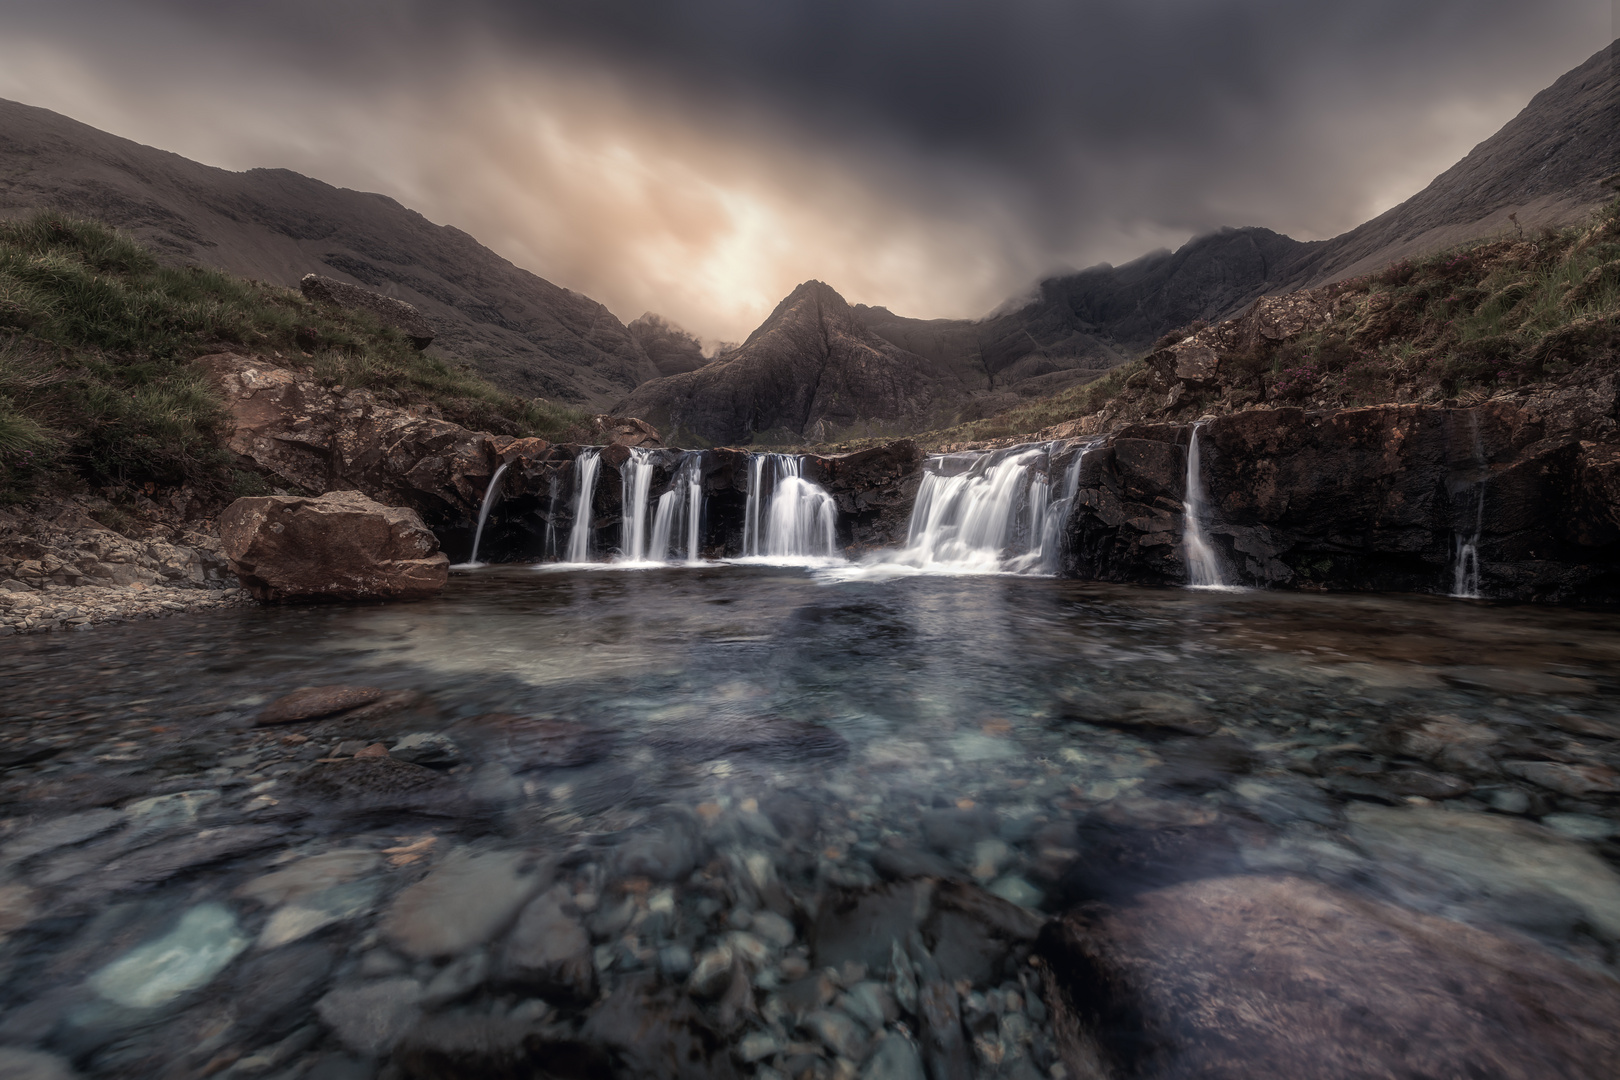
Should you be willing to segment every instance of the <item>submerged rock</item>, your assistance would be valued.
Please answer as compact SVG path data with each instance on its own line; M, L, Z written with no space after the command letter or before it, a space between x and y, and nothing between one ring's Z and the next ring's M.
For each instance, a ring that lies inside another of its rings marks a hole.
M257 726L269 726L327 717L373 704L395 693L381 688L333 685L328 686L300 688L273 701L258 713L254 721Z
M169 933L143 944L94 973L88 984L105 999L125 1007L146 1009L164 1005L183 994L208 984L250 944L233 914L222 905L210 903L190 909Z
M1147 1078L1281 1076L1338 1080L1376 1075L1490 1076L1513 1080L1611 1076L1620 1065L1620 1041L1612 1022L1620 1012L1620 990L1611 980L1514 939L1346 893L1307 879L1275 876L1209 878L1138 895L1128 906L1088 905L1055 922L1043 936L1041 950L1067 1000L1057 1032L1071 1075L1089 1075L1077 1048L1098 1040L1119 1071Z
M535 870L523 852L494 852L479 854L456 852L444 859L425 879L400 894L380 925L383 935L403 953L417 959L452 956L488 941L511 924L530 897L548 883L549 875Z
M328 493L316 499L291 496L273 496L238 499L220 517L221 539L232 570L259 600L318 599L418 599L439 592L448 580L448 558L438 550L438 542L414 510L384 506L355 491Z

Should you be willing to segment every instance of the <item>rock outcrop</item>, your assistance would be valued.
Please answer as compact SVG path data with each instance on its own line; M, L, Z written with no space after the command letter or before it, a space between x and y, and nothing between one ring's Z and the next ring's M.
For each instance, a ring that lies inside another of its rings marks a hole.
M1066 1006L1057 1010L1057 1037L1071 1075L1098 1075L1098 1065L1142 1078L1288 1076L1324 1080L1379 1075L1486 1076L1532 1080L1545 1076L1600 1077L1620 1070L1620 1046L1611 1019L1620 1012L1620 991L1611 979L1537 948L1527 941L1427 915L1288 875L1207 878L1142 894L1126 905L1088 904L1047 927L1041 947Z
M305 297L313 301L328 303L341 307L369 312L385 324L401 330L418 350L426 349L436 335L434 327L414 306L404 301L311 272L300 280L300 289Z
M383 506L355 491L327 493L318 498L275 496L238 499L220 517L221 538L232 569L256 598L265 601L297 600L418 599L437 593L448 580L448 560L414 510Z
M1478 592L1493 598L1598 602L1620 600L1620 443L1615 379L1610 376L1589 387L1553 392L1526 402L1492 401L1471 409L1438 406L1396 405L1314 412L1296 408L1254 410L1211 419L1197 430L1208 504L1202 525L1231 584L1316 588L1452 592L1462 546L1478 552ZM1070 529L1066 571L1082 578L1118 581L1181 583L1188 579L1183 550L1190 425L1129 425L1087 452Z

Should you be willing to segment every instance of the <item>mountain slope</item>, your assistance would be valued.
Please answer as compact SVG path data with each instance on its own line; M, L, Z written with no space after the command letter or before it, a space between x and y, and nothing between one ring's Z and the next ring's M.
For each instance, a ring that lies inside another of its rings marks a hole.
M882 309L858 309L868 329L907 349L924 340L940 343L930 356L945 364L968 364L981 357L988 372L1006 371L1029 358L1057 367L1082 358L1141 350L1163 333L1197 320L1215 321L1235 314L1262 295L1320 285L1376 270L1392 262L1514 228L1511 213L1523 229L1575 224L1613 195L1603 182L1620 172L1620 43L1616 41L1536 95L1515 118L1412 198L1336 239L1306 243L1260 228L1225 229L1192 240L1175 252L1158 251L1119 267L1104 265L1042 282L1037 299L1017 309L981 321L904 319Z
M898 347L866 329L844 299L827 285L812 280L797 287L741 347L698 369L643 384L615 410L644 419L674 437L693 436L710 443L789 442L828 437L831 432L870 431L889 424L926 422L943 402L959 398L968 391L956 373L917 354Z
M211 167L105 133L47 110L0 99L0 216L17 217L40 208L97 218L126 230L176 265L203 265L290 288L312 270L414 303L438 326L435 348L471 363L485 377L510 392L600 409L660 372L622 323L599 303L522 270L454 228L437 225L385 196L340 189L287 170L257 169L239 173Z

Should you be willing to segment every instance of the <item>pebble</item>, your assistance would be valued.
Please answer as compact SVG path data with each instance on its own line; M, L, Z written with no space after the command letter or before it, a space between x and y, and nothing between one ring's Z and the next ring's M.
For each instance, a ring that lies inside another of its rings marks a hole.
M273 949L296 941L330 925L349 920L371 911L380 892L380 883L374 880L338 885L306 896L275 911L262 929L255 947L264 950Z
M89 980L90 987L107 1000L131 1008L154 1008L209 983L248 946L249 939L241 930L235 916L221 904L209 903L190 909L171 932L139 946L96 972Z
M897 1033L892 1033L883 1037L860 1075L862 1080L925 1080L922 1061L916 1047L909 1039Z
M81 585L51 587L39 592L0 588L0 634L76 630L106 623L171 616L184 613L250 605L254 602L246 591L238 588L201 589L151 585L143 587ZM71 595L71 603L62 603L63 596ZM8 580L0 586L13 584Z
M11 1047L0 1047L0 1080L75 1080L76 1074L69 1063L53 1054Z
M987 887L987 891L1010 902L1026 908L1038 908L1044 900L1043 892L1023 878L1015 875L1008 875L994 881Z
M796 937L796 933L792 923L787 918L770 911L754 913L750 931L776 949L782 949L792 944Z
M847 1014L831 1009L822 1009L810 1012L803 1019L800 1026L817 1037L829 1049L839 1056L858 1060L862 1057L866 1046L867 1036L863 1028Z
M349 1050L368 1056L376 1056L391 1048L420 1017L424 989L421 983L411 978L386 978L362 985L347 985L333 990L317 1001L316 1012Z
M406 735L397 740L389 752L395 757L408 762L429 767L442 768L454 766L462 760L461 752L453 740L443 734L418 732Z

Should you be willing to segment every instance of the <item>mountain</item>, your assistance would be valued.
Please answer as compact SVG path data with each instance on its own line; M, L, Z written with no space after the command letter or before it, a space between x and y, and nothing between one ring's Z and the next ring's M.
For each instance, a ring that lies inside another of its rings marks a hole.
M518 268L455 228L436 225L386 196L341 189L287 170L263 169L236 172L215 168L99 131L53 112L0 99L0 214L11 217L43 208L92 217L128 230L176 264L201 264L294 289L305 273L318 272L408 301L428 316L438 330L434 349L468 362L489 380L512 392L601 410L644 381L670 373L651 360L633 334L603 305Z
M940 406L964 398L969 388L952 368L892 344L865 327L845 299L824 283L811 281L798 286L741 346L693 371L649 382L632 393L615 411L645 419L673 438L692 437L715 444L790 442L827 437L831 431L880 431L887 425L910 425L935 417Z
M720 401L698 410L693 403L711 390L728 401L751 403L767 393L784 393L796 403L771 420L808 439L830 427L853 433L864 423L896 417L909 406L913 420L954 410L957 420L975 419L1093 377L1143 349L1165 333L1199 320L1214 322L1235 315L1263 295L1294 291L1366 273L1397 260L1508 230L1571 224L1614 196L1620 173L1620 42L1615 42L1535 96L1521 113L1411 199L1330 241L1302 242L1260 227L1228 228L1196 238L1176 251L1157 251L1119 267L1103 265L1041 282L1035 299L982 320L913 320L881 308L858 306L848 309L859 328L910 357L888 367L934 373L930 392L871 397L853 412L822 412L813 386L793 382L819 372L820 342L811 339L805 356L793 355L784 338L751 352L745 369L715 363L674 380L660 380L638 388L623 407L682 417L687 429L703 437L730 441L756 430Z

